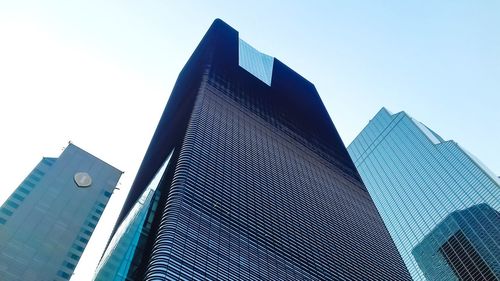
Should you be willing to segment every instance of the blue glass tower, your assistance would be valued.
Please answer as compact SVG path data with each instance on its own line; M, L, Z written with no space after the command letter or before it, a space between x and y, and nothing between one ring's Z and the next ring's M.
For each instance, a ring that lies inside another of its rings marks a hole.
M443 270L451 274L440 276L446 280L457 280L462 277L456 274L450 261L445 263L447 251L460 244L463 249L468 248L464 241L474 236L473 244L482 243L490 251L498 253L499 242L493 243L480 233L487 233L495 237L499 237L500 225L488 223L484 220L484 216L491 217L492 213L481 207L476 207L486 205L493 210L497 220L500 207L500 186L498 178L485 167L473 156L453 141L446 141L433 131L404 112L392 114L383 107L349 146L348 150L400 253L414 280L438 280L434 274L425 266L421 257L431 255L442 262ZM488 268L478 267L478 271L491 271L499 277L498 266L499 256L487 256L483 250L476 253L485 261L496 261L485 263ZM450 228L451 221L458 221L459 217L465 237L449 238L457 233L457 229ZM466 213L469 219L464 220ZM415 252L419 258L415 259ZM445 250L438 251L440 247Z
M274 58L261 53L239 38L238 32L220 20L216 19L180 74L119 218L115 234L102 260L96 279L103 280L206 280L410 280L409 275L313 84ZM114 256L119 256L112 248L122 251L130 262L125 265L112 261ZM146 195L149 186L154 194L148 206L140 203ZM135 225L146 208L146 216L138 229Z
M70 143L58 158L43 158L40 162L0 208L0 281L12 281L69 280L91 236L122 173L117 169L76 146Z

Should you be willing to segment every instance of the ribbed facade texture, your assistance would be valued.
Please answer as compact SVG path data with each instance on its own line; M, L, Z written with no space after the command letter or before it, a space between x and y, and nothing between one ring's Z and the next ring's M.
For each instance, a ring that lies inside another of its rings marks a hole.
M89 240L120 177L122 172L74 145L70 144L58 158L43 158L35 168L0 208L0 281L12 281L69 280Z
M453 141L446 141L433 131L404 112L392 114L383 107L349 146L348 150L400 253L414 280L500 280L499 264L500 228L498 213L500 209L500 186L498 178L474 157ZM476 272L465 279L463 272L468 266ZM477 258L477 264L469 262Z
M141 268L127 274L139 280L254 280L410 280L409 275L385 227L313 85L276 59L263 55L240 41L236 31L218 19L207 33L181 74L133 186L120 220L125 220L134 201L165 160L167 155L172 155L157 189L161 194L147 243L148 255L142 257Z

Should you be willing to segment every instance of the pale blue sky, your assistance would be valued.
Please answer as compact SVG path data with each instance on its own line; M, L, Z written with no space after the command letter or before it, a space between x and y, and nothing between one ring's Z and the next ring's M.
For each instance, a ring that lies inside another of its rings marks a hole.
M240 32L240 37L259 50L279 59L315 84L344 142L347 146L383 105L393 112L404 110L447 139L453 139L478 157L496 174L500 174L500 110L500 1L476 1L437 1L4 1L0 2L0 126L2 132L1 154L4 183L0 195L2 202L42 156L57 156L68 139L126 172L122 179L122 191L116 193L110 204L114 210L118 209L132 180L180 70L214 19L221 18ZM74 280L86 280L93 263L84 255L86 267L78 266ZM99 229L99 240L106 240L107 230ZM107 214L108 225L112 224L114 214ZM98 252L99 246L91 246Z

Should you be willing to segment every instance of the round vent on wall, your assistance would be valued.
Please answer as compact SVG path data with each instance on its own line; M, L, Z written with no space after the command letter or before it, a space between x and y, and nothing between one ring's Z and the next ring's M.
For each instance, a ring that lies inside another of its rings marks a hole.
M92 184L92 180L91 176L88 173L84 172L79 172L74 175L74 180L78 187L88 187Z

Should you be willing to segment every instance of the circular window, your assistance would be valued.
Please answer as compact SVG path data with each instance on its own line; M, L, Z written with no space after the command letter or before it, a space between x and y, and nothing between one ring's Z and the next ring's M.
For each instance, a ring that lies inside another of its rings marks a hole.
M74 180L78 187L88 187L92 184L92 180L91 176L88 173L84 172L79 172L74 175Z

